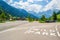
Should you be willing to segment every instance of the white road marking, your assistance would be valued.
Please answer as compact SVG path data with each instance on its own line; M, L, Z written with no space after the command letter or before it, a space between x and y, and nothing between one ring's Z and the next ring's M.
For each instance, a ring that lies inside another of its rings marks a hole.
M54 33L50 33L51 36L56 36L56 34Z
M46 29L42 29L36 28L31 28L25 32L23 33L31 33L37 34L41 35L39 34L45 35L56 36L58 35L60 38L60 34L57 28L57 27L56 25L55 30L51 29L47 31ZM0 31L0 33L2 33L14 30L26 29L28 28L23 27L25 28L16 28L18 29L14 28L9 29L2 31ZM40 30L40 31L39 32L39 30ZM49 31L49 32L48 33L48 31ZM56 35L56 33L57 33L57 34Z
M30 34L28 33L33 33L34 31L29 30L25 32L25 34L27 33Z
M58 33L58 36L60 36L59 32L57 28L57 26L55 30L52 29L48 29L48 32L47 29L45 29L33 28L29 29L29 32L28 30L24 33L28 33L39 34L40 35L41 34L45 36L45 35L48 36L57 36ZM40 31L39 32L39 30L40 30ZM57 34L56 33L57 31Z
M36 28L32 30L37 31L40 30Z
M33 34L40 34L40 31L36 32Z
M42 35L48 35L48 33L47 32L43 32Z
M44 31L47 31L45 28Z
M17 30L26 29L28 28L12 28L8 29L5 30L1 31L0 32L0 33L9 32L7 31Z
M57 33L60 38L60 33L58 31Z
M57 26L57 24L55 28L58 35L60 38L60 34L58 30Z
M0 33L9 32L7 31L15 30L15 28L10 28L12 29L8 29L6 30L0 31Z
M50 28L50 32L55 32L57 30L51 30Z

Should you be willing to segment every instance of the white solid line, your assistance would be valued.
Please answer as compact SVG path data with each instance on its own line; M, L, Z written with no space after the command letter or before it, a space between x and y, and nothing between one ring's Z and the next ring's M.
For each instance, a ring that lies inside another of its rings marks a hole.
M15 28L10 28L12 29L8 29L6 30L0 31L0 33L8 32L9 31L17 29Z
M23 27L25 28L12 28L1 31L0 32L1 33L2 33L10 31L15 30L27 29L28 28Z

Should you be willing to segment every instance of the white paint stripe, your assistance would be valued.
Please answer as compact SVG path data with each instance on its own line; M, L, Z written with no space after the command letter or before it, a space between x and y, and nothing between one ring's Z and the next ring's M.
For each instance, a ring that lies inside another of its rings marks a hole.
M43 30L46 32L46 29Z
M8 29L6 30L0 31L0 33L2 33L14 30L17 28L10 28L12 29Z
M50 33L51 36L56 36L56 34L54 33Z
M42 35L48 35L48 33L47 32L43 32Z
M51 30L50 28L50 32L56 32L56 30Z
M60 38L60 34L57 28L57 24L55 28L58 35Z
M32 30L37 31L40 30L36 28Z
M25 28L12 28L1 31L0 32L1 33L2 33L10 31L15 30L27 29L28 28L23 27Z
M19 28L15 27L17 28L12 28L1 31L0 32L0 33L9 32L7 31L17 30L26 29L28 28L22 27L23 28Z
M38 32L35 32L35 34L40 34L39 30Z
M27 33L30 34L28 33L33 33L34 31L29 30L25 32L25 34Z

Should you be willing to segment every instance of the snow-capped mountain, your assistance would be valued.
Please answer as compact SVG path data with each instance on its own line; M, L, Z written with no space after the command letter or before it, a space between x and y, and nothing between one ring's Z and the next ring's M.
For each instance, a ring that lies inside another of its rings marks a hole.
M60 10L60 0L2 0L4 1L8 4L18 9L23 9L32 14L38 17L41 17L41 15L45 15L46 17L50 17L52 14L54 9L55 10Z

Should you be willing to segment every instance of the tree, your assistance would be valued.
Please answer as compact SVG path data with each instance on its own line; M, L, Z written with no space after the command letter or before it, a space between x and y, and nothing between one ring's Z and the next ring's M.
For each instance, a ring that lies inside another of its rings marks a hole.
M57 20L57 16L56 12L53 12L53 20L56 21Z
M4 19L6 17L5 14L5 13L1 6L0 7L0 19Z
M29 13L27 19L29 22L35 21L33 20L35 19L31 17Z
M6 16L3 12L0 16L0 18L3 22L4 21L6 20Z
M45 15L41 15L43 16L39 19L39 22L43 23L47 20L46 19Z
M0 16L2 12L0 9Z
M41 19L42 21L46 21L46 19L45 15L42 15Z
M1 6L0 8L0 22L2 22L6 20L6 15L3 9L2 8Z

